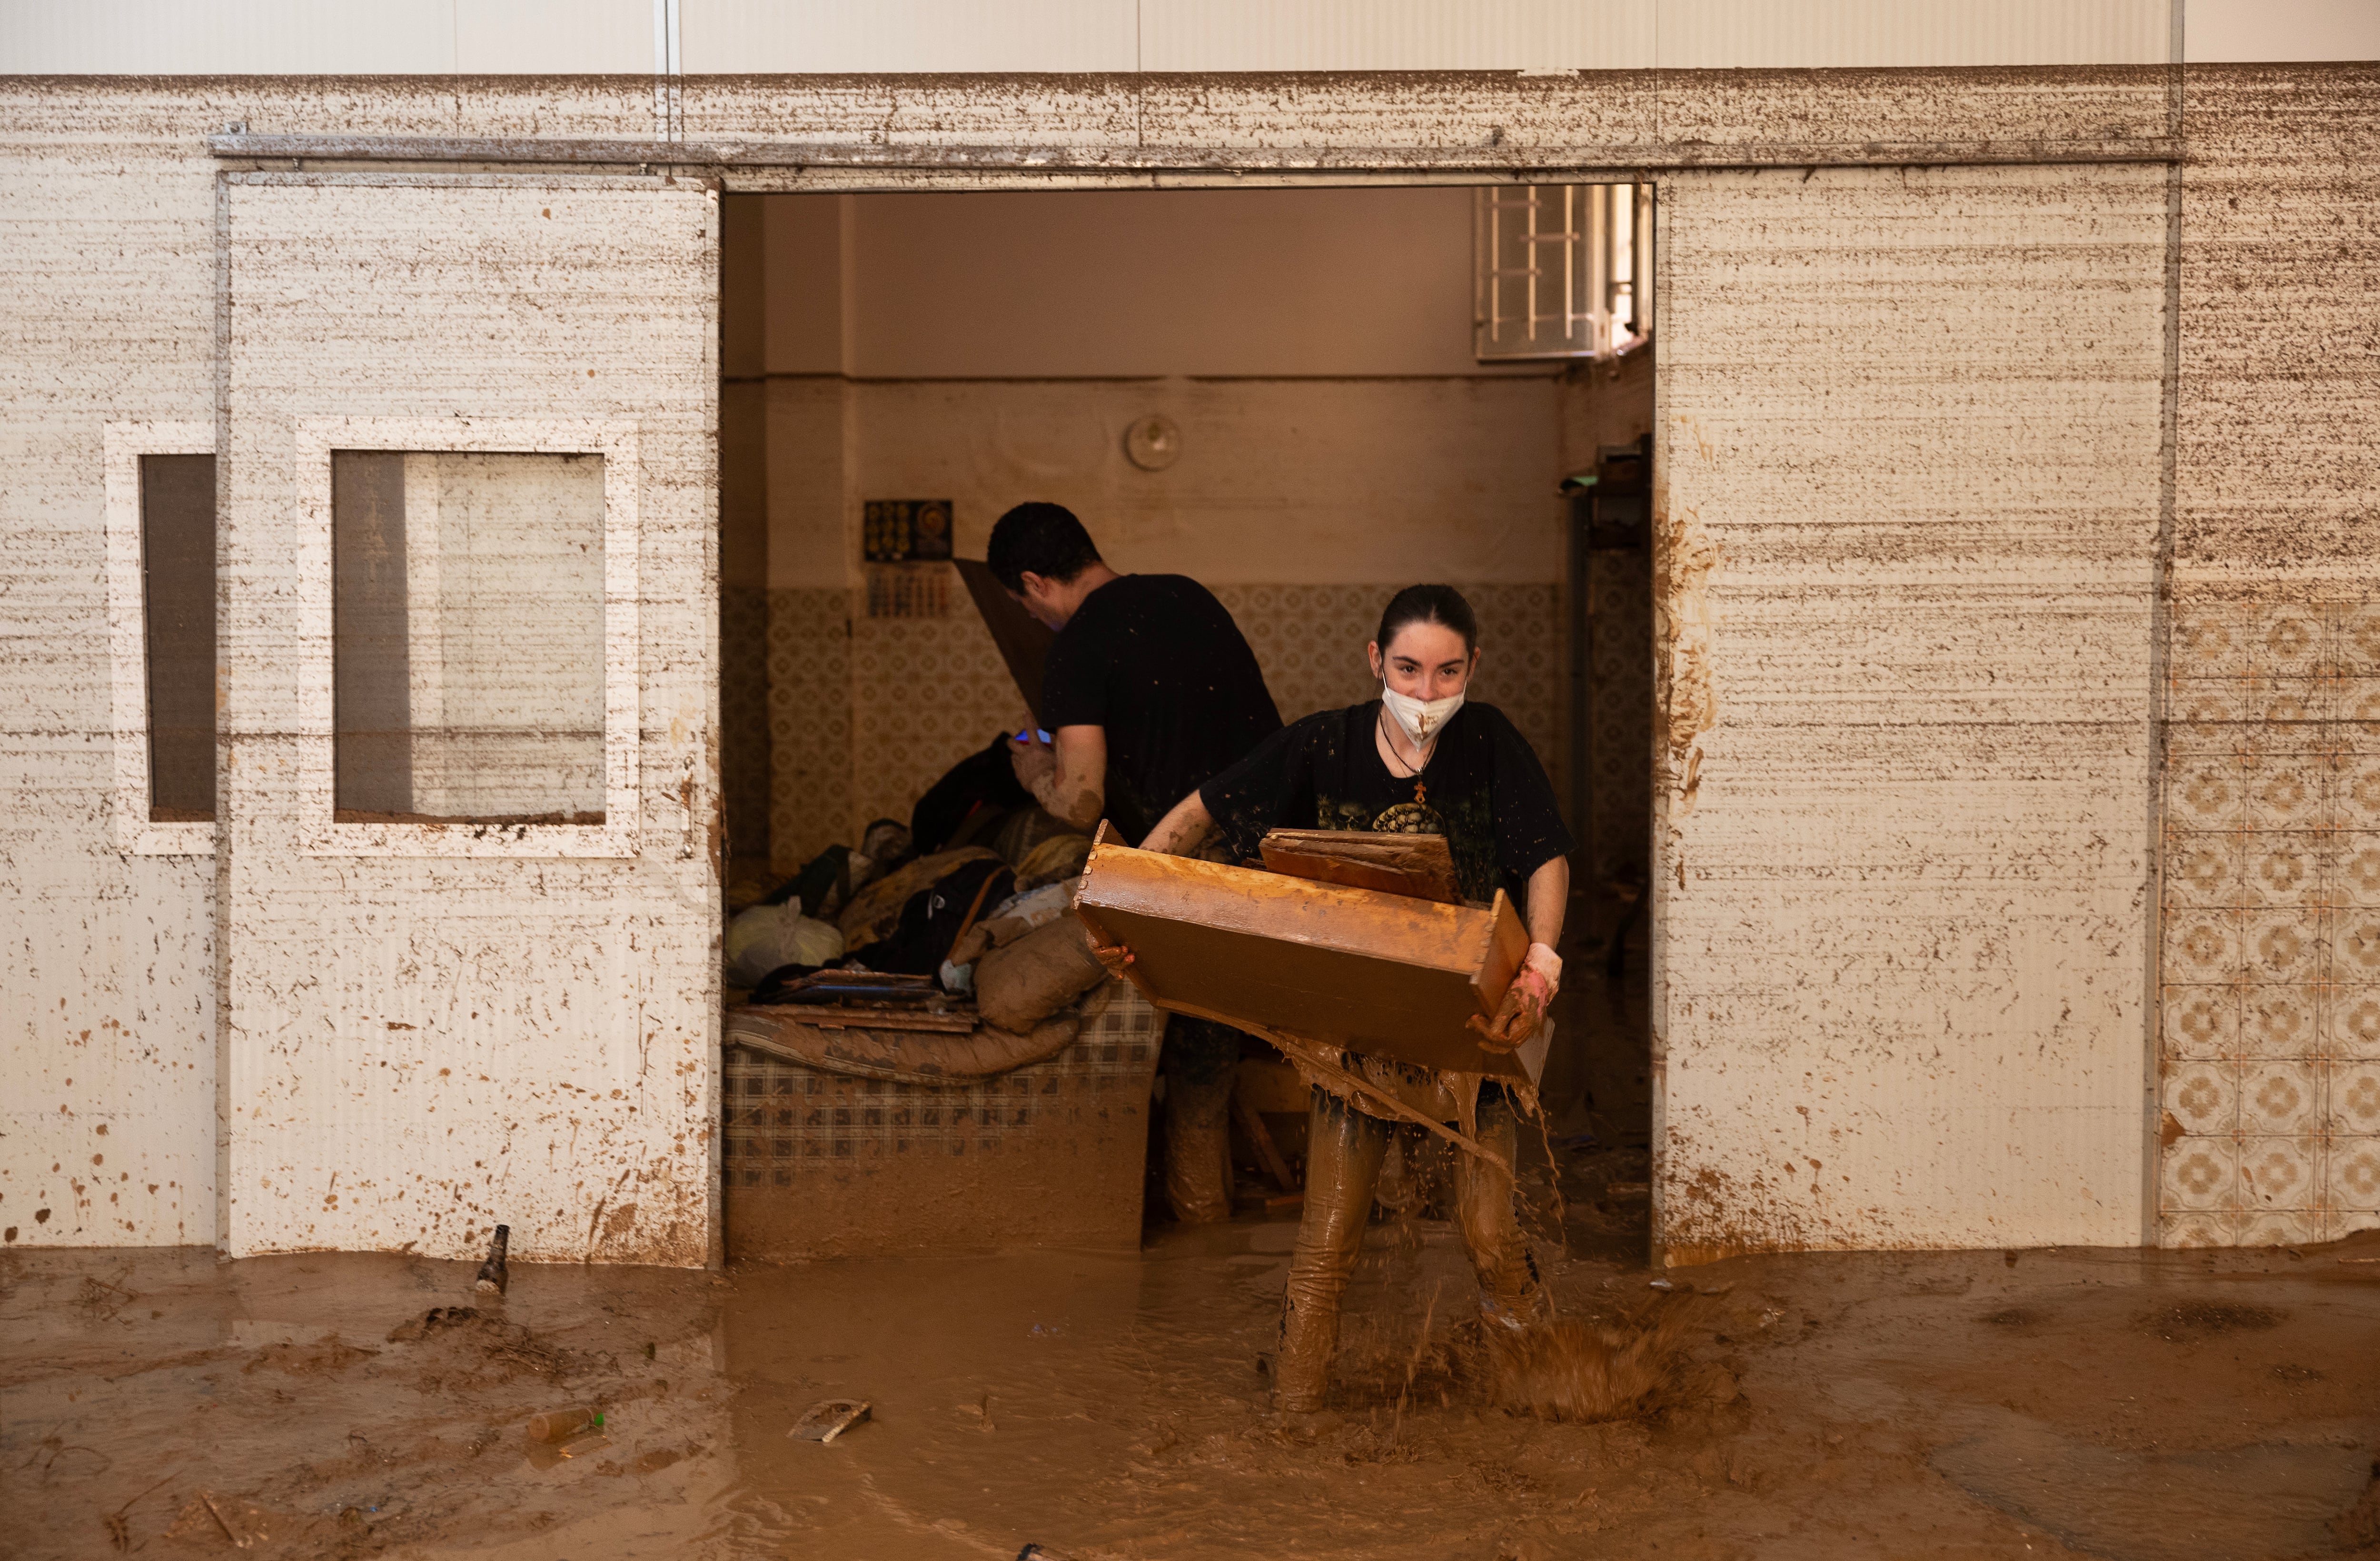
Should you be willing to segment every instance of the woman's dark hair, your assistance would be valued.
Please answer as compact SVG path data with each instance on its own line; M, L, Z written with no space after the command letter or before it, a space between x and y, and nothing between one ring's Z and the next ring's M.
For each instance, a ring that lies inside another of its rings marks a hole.
M1435 623L1451 629L1463 638L1466 655L1476 650L1477 626L1474 611L1461 593L1450 585L1427 584L1406 587L1391 599L1382 616L1376 641L1384 656L1397 633L1413 623Z
M1001 517L992 530L987 549L987 564L997 579L1010 591L1022 592L1024 573L1030 572L1055 582L1071 580L1090 564L1100 562L1100 555L1082 523L1069 509L1053 503L1035 501L1019 504Z

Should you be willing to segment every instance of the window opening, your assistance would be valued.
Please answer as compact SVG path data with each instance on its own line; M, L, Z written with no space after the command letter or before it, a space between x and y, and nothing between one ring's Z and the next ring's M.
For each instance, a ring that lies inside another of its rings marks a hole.
M143 643L150 775L149 816L152 823L209 823L215 817L216 502L214 457L203 454L149 454L139 457Z
M1480 360L1572 357L1603 358L1624 352L1651 335L1652 188L1650 184L1482 187L1475 195L1475 354Z
M334 822L598 824L604 823L604 460L601 455L340 450L332 451Z

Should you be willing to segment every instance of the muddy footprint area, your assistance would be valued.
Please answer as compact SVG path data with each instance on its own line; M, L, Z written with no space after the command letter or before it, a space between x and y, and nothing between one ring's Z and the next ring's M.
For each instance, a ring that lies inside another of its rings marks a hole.
M1442 1222L1406 1215L1374 1228L1346 1301L1337 1382L1321 1415L1274 1415L1266 1370L1295 1226L1286 1219L1161 1232L1141 1252L833 1263L710 1274L516 1265L504 1301L474 1297L469 1265L353 1255L217 1262L206 1253L13 1253L0 1260L0 1494L11 1555L1014 1556L1028 1543L1059 1558L1892 1555L2307 1556L2351 1554L2380 1540L2372 1466L2380 1433L2380 1238L2296 1252L1781 1254L1668 1272L1540 1247L1559 1322L1516 1338L1483 1327L1461 1243ZM827 1444L787 1434L825 1400L866 1401L871 1413ZM605 1421L555 1445L529 1438L533 1415L600 1408Z

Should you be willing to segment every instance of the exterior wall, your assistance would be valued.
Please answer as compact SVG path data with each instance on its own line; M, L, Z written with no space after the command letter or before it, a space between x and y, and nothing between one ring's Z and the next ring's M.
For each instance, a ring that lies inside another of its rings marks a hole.
M2179 430L2168 636L2163 816L2158 1238L2168 1245L2300 1244L2380 1225L2380 538L2374 528L2380 503L2380 362L2372 326L2380 288L2380 68L2282 67L2192 74L2186 110L2193 160L2182 185Z
M2359 335L2370 294L2369 67L2192 73L2193 159L2182 178L2178 457L2166 530L2156 395L2166 339L2166 176L2136 165L1876 169L1679 174L1666 179L1661 405L1663 705L1657 1015L1669 1060L1659 1197L1673 1257L1742 1246L2132 1242L2150 1230L2156 757L2159 573L2170 547L2179 625L2193 594L2254 608L2338 608L2367 599L2374 383ZM210 1239L201 1185L224 1076L200 1037L237 1021L206 1007L219 965L241 992L237 952L213 941L204 865L118 855L106 830L114 731L106 695L101 428L110 419L213 417L210 130L623 137L652 127L650 80L320 80L24 84L0 94L8 281L0 481L7 562L0 762L9 796L0 918L6 1045L0 1218L22 1243ZM688 137L805 136L899 152L1014 140L1118 151L1172 144L1255 159L1362 148L1366 167L1461 148L1636 147L1648 164L1781 145L2108 144L2168 135L2177 105L2163 72L2054 70L1528 79L1478 76L993 83L686 81ZM708 639L696 635L650 713L647 762L707 787ZM811 168L752 177L779 188L1013 181L1029 175ZM686 941L640 970L635 1000L678 1006L705 953ZM709 927L700 872L671 866L652 890ZM456 876L425 868L384 909L419 916ZM439 972L501 969L510 943L458 942ZM503 1103L477 1095L454 1109L500 1134ZM380 932L366 909L342 922L364 959ZM626 1242L595 1256L678 1256L677 1246ZM689 1055L686 1089L700 1097L716 1063ZM393 959L375 990L409 990ZM593 1151L615 1177L635 1156Z
M2122 166L1683 176L1662 183L1657 498L1658 801L1654 1009L1660 1234L1673 1262L1749 1248L2130 1244L2142 1238L2143 1010L2164 337L2165 180L2159 169Z

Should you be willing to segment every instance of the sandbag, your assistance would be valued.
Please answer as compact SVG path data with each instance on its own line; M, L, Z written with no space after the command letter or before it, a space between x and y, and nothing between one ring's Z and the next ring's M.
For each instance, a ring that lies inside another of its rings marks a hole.
M982 955L975 963L975 989L978 1011L988 1022L1011 1031L1026 1031L1109 977L1092 951L1089 933L1078 918L1066 914L1030 931L1015 940Z
M781 905L759 905L738 914L729 925L722 946L725 981L732 986L752 987L771 971L789 963L818 967L842 956L844 949L843 934L831 924L800 914L801 903L796 898Z

